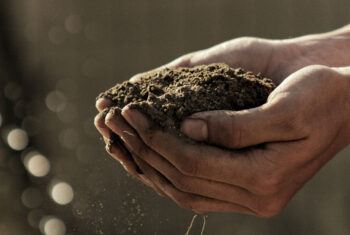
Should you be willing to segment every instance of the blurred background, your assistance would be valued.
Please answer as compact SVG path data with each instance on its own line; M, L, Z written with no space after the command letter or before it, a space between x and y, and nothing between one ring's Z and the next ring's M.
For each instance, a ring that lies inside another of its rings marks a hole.
M284 0L230 0L202 1L180 0L175 1L153 0L141 1L103 0L97 1L75 0L0 0L0 231L0 235L45 234L49 235L128 234L184 234L194 214L178 207L172 201L159 197L149 189L128 176L117 162L107 156L104 150L104 145L93 125L95 97L102 91L138 73L163 64L185 53L205 48L232 38L242 36L254 36L272 38L285 38L335 29L350 22L350 2L346 0L310 0L306 1ZM205 234L319 234L350 234L350 187L348 182L350 162L349 149L345 149L314 177L296 196L281 214L270 219L263 219L237 214L209 214ZM192 234L199 234L201 227L200 217L194 224Z

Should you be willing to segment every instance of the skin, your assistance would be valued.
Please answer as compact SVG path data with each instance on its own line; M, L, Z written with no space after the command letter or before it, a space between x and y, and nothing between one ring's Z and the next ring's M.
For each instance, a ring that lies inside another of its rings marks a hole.
M101 112L95 117L95 125L107 141L113 131L121 138L122 142L114 143L110 152L111 156L121 162L129 173L154 189L159 195L169 197L182 207L201 213L214 212L236 212L265 217L270 217L279 213L302 186L325 164L338 152L350 143L350 66L350 52L349 26L329 33L285 40L270 40L254 38L241 38L232 40L204 50L185 55L165 66L169 67L188 66L218 62L224 62L233 67L240 66L257 73L261 72L275 81L279 85L270 95L266 104L256 108L240 111L220 110L193 114L182 123L182 131L189 137L197 141L192 143L162 131L143 114L126 106L120 115L105 114ZM101 111L110 105L110 100L97 100L97 109ZM140 75L135 75L130 81L140 80ZM142 170L143 174L137 172L136 165Z

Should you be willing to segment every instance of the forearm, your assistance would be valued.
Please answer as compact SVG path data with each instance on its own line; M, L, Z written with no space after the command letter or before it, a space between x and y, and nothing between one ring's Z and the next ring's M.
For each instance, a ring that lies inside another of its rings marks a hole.
M287 42L295 45L298 51L299 56L303 56L308 58L315 64L319 64L333 67L337 67L350 66L350 25L346 25L348 26L330 32L319 34L309 35L291 39L285 40Z

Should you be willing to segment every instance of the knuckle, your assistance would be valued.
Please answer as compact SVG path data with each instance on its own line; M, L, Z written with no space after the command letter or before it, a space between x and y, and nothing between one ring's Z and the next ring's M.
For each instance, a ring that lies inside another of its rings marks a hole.
M174 61L175 65L178 66L185 66L189 64L191 60L192 56L193 58L194 53L190 53L186 54L180 57Z
M322 75L323 78L325 72L326 73L330 73L328 72L332 71L328 66L322 65L311 65L307 66L303 69L310 71L310 73L314 74L315 75Z
M257 48L262 46L266 46L271 44L271 40L265 39L249 36L243 36L245 37L240 37L233 40L236 40L238 44L243 45L240 47L244 49L249 48Z

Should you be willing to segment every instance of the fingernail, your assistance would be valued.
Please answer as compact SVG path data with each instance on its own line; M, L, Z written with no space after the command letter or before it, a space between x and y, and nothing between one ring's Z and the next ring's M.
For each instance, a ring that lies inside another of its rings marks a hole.
M99 96L96 102L96 107L98 111L100 111L105 108L106 108L111 105L112 101L111 103L111 100L102 96Z
M191 119L186 119L182 124L181 130L189 137L196 140L201 141L207 140L208 136L208 130L207 123L204 121L200 119L193 119L189 118Z

